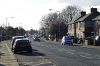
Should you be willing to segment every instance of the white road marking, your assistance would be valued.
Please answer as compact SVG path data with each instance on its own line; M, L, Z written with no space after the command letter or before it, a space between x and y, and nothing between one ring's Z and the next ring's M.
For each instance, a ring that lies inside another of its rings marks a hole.
M100 55L89 54L89 53L84 52L80 52L80 55L79 56L89 59L100 59Z
M89 59L93 59L95 57L84 56L86 55L79 55L82 57Z
M66 49L62 48L63 49L59 49L57 50L62 52L63 51L68 54L73 55L75 54L75 50L70 49Z
M91 54L84 52L78 52L83 55L90 56Z
M70 52L65 52L72 55L76 54L75 53L68 51Z
M13 61L14 65L19 66L19 65L15 57L10 49L7 44L5 44L7 48L9 53L11 56L10 56L12 60L13 58Z

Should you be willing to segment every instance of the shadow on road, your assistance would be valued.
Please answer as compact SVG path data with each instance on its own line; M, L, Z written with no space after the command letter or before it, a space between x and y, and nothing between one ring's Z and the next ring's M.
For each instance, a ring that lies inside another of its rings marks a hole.
M39 50L33 49L31 50L33 51L37 51Z
M46 56L44 55L46 54L35 51L31 52L33 53L22 52L20 53L16 53L18 54L26 56Z
M6 66L1 64L0 64L0 66Z
M80 46L82 45L76 44L72 45L75 46Z
M32 48L32 53L24 52L20 52L16 54L27 56L45 56L45 54L38 51L39 50L33 49Z

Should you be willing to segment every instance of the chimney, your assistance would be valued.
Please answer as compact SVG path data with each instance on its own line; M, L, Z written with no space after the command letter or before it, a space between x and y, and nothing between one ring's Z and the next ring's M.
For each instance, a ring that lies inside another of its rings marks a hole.
M81 16L85 16L86 15L86 11L82 11L81 14Z
M91 13L96 13L97 12L97 8L91 8Z

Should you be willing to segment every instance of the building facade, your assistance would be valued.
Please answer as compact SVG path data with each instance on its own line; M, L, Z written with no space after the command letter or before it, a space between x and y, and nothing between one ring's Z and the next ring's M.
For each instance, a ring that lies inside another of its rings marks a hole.
M91 37L95 37L96 35L100 35L100 12L97 11L97 8L91 8L91 13L87 14L86 14L85 10L84 13L82 10L81 15L78 19L77 19L74 21L69 23L68 26L68 33L71 35L75 36L79 38L85 38L86 39Z

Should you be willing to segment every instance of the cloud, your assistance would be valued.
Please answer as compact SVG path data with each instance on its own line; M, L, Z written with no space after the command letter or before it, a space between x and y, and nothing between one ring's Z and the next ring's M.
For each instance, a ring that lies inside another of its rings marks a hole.
M100 0L58 0L58 2L63 3L68 3L72 5L73 5L86 6L96 6L100 5Z
M80 7L83 6L87 6L85 7L90 6L91 6L91 7L95 5L99 5L100 1L98 0L84 0L86 1L82 0L0 0L0 17L3 17L3 19L0 18L0 22L4 22L5 24L5 18L8 17L13 17L11 16L16 17L12 19L14 20L10 19L7 20L10 22L10 25L15 26L20 26L18 25L22 23L22 26L26 27L26 29L30 29L30 27L35 28L35 29L39 27L39 21L43 15L48 14L50 12L49 9L60 10L64 8L68 5L79 5Z

